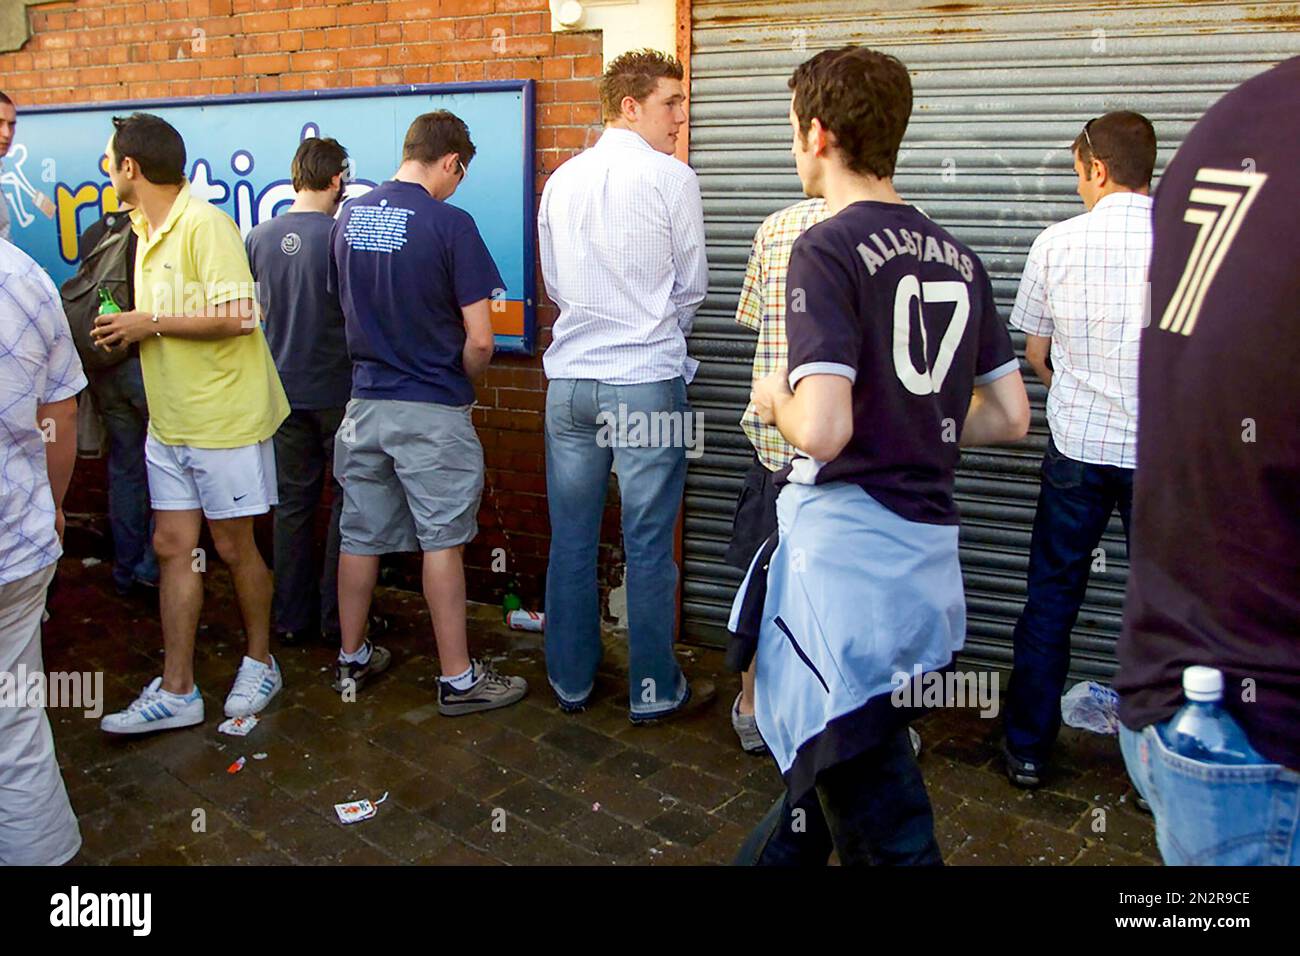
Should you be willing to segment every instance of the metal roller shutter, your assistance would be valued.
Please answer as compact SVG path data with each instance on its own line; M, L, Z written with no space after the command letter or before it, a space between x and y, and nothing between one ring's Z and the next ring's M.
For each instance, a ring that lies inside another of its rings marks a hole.
M1160 142L1156 177L1196 119L1223 93L1276 62L1300 53L1295 3L966 5L959 11L871 12L858 2L766 3L696 0L693 13L690 157L703 190L711 287L695 323L690 352L703 363L689 395L707 423L705 453L688 470L684 551L683 622L688 638L719 642L740 575L722 563L736 497L752 452L737 423L748 395L754 336L734 323L734 310L752 235L762 217L802 196L789 151L787 79L796 65L819 50L848 43L866 44L898 55L913 71L915 104L896 179L898 190L978 251L989 269L1002 316L1009 315L1026 251L1041 228L1083 211L1075 191L1068 146L1085 120L1112 109L1134 108L1153 120ZM1011 632L1023 603L1031 524L1038 490L1038 467L1046 441L1045 390L1025 365L1034 413L1030 437L1018 447L967 451L956 484L963 517L961 549L969 609L968 661L1005 666L1011 659ZM1122 528L1116 516L1104 540L1106 572L1094 573L1072 638L1074 678L1111 676L1127 571Z

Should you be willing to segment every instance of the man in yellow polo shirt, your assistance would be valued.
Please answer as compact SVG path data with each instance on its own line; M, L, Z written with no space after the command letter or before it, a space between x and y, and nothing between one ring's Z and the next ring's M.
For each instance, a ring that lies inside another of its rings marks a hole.
M289 412L288 403L255 312L255 293L242 239L232 218L191 193L184 174L186 155L182 136L161 117L138 113L113 119L115 130L107 145L109 175L119 199L133 204L132 223L139 240L135 269L136 310L99 317L94 334L99 347L121 348L138 341L150 421L145 450L150 494L156 522L154 544L161 568L160 606L165 648L164 670L126 710L104 716L100 727L109 733L142 733L202 723L204 703L193 677L193 649L203 598L203 559L195 551L205 515L219 555L230 568L248 640L248 649L224 708L230 718L259 712L282 687L281 673L269 650L271 576L254 543L253 519L278 503L272 436Z

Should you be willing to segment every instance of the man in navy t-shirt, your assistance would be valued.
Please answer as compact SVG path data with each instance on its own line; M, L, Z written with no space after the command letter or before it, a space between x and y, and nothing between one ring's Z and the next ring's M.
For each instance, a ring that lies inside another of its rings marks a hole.
M315 544L316 517L337 432L350 392L351 369L337 292L327 289L332 227L349 178L347 152L335 139L311 137L301 141L290 167L296 200L287 210L255 226L244 239L265 325L265 335L292 410L274 435L279 503L274 514L274 591L272 615L276 637L283 644L301 643L310 633L319 633L328 643L338 643L337 572L342 491L333 480L331 515L323 555L318 556Z
M1153 810L1160 853L1169 865L1300 865L1300 809L1296 800L1300 769L1300 410L1300 319L1300 261L1294 232L1300 216L1300 56L1245 82L1218 101L1192 129L1164 173L1155 197L1150 324L1142 333L1139 366L1139 405L1132 555L1122 634L1117 645L1120 741L1129 774ZM1239 723L1258 757L1234 767L1172 753L1163 740L1164 728L1183 703L1182 672L1190 665L1212 666L1223 674L1222 708Z
M352 397L335 443L335 468L345 495L340 527L339 608L342 642L333 687L345 694L388 666L390 654L365 638L365 625L382 553L420 550L424 556L423 580L440 662L439 712L447 717L506 706L520 700L528 689L523 678L498 675L482 661L468 658L462 545L473 539L484 478L483 453L469 414L475 397L472 381L487 369L494 351L489 300L504 293L503 282L470 214L445 203L463 180L475 151L464 122L445 110L417 116L405 136L402 165L393 178L346 205L333 230L329 284L339 292L353 366Z
M758 640L755 712L788 789L741 850L742 862L825 864L833 848L843 863L938 864L930 803L906 731L908 709L895 705L896 675L945 669L964 641L965 621L953 487L960 445L1019 440L1028 427L1028 402L1008 333L994 306L990 280L981 262L966 246L899 197L892 184L898 149L910 115L912 96L908 70L895 58L858 46L823 52L800 66L791 79L793 150L804 191L826 199L831 218L809 228L793 245L786 286L789 366L755 383L754 408L798 450L778 479L778 543L769 556ZM761 551L732 609L735 632L765 560Z

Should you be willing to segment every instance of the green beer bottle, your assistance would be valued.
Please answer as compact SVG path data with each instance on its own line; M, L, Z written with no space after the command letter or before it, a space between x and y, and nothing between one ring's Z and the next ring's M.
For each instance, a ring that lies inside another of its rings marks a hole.
M106 286L101 286L98 293L100 302L98 310L99 315L118 313L122 311L113 298L111 294Z

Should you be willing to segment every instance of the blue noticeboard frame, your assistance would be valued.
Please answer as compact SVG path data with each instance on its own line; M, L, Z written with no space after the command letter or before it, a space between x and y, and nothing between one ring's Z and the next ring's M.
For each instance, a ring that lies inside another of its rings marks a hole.
M23 108L1 178L2 200L10 203L11 240L40 263L58 284L76 270L76 236L104 213L116 208L116 198L103 165L103 149L112 131L111 117L137 111L154 112L175 125L185 140L191 189L231 215L245 235L255 224L287 208L293 197L288 168L299 141L310 135L333 136L350 152L354 173L347 196L359 196L391 176L400 163L402 139L413 117L435 109L448 109L466 121L477 149L470 173L449 202L472 214L507 287L491 305L497 352L533 355L536 336L536 224L534 154L535 83L528 79L449 84L417 84Z

